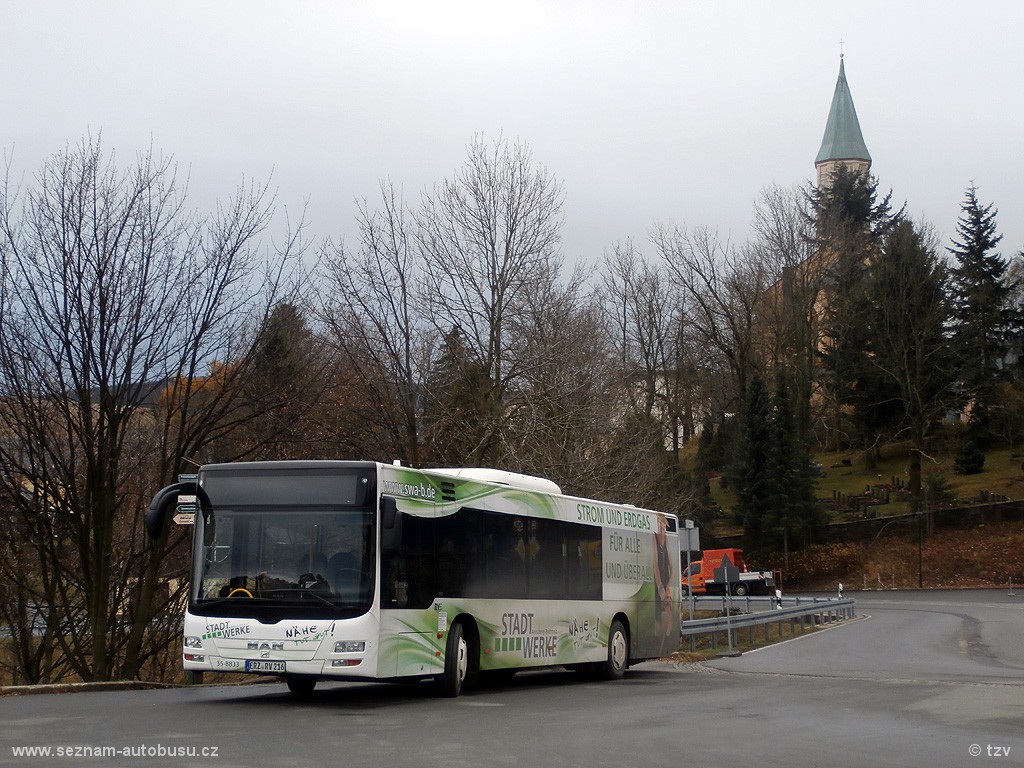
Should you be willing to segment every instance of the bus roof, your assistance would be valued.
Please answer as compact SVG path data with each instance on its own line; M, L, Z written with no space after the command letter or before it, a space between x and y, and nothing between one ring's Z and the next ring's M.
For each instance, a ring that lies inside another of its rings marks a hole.
M448 468L426 469L420 471L432 474L491 483L561 495L562 491L559 485L548 479L502 470L476 467L478 468Z

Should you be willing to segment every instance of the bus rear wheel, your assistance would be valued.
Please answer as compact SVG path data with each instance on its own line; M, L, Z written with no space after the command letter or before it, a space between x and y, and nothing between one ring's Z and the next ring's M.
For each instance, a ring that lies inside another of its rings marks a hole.
M608 655L601 671L604 678L611 680L622 679L629 662L629 639L625 628L621 621L617 619L612 621L609 633L608 644Z
M445 662L444 671L438 680L441 696L453 698L459 696L469 672L470 660L470 648L462 623L456 622L450 629L446 643Z

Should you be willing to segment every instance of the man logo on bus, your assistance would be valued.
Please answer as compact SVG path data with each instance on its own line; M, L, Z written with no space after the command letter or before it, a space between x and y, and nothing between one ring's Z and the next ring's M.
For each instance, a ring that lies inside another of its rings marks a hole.
M284 642L253 641L247 642L247 649L252 650L284 650Z

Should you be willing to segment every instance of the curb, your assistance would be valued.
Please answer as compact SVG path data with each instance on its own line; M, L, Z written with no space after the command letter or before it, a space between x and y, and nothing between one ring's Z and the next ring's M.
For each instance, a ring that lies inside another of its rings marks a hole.
M166 683L134 680L68 683L56 683L32 685L0 686L0 697L42 694L56 694L110 691L147 690L160 689L194 689L220 687L243 686L283 682L276 676L259 676L252 679L245 679L238 681L219 681L208 683Z
M95 691L117 691L174 688L185 687L177 684L137 681L105 681L101 682L61 683L32 685L0 686L0 697L39 694L54 694L75 693Z

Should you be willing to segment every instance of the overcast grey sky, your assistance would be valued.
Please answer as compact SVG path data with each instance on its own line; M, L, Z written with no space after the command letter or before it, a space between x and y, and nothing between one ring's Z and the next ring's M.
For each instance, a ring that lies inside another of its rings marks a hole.
M409 201L462 164L470 137L521 139L565 188L563 251L568 259L592 264L615 242L631 239L642 245L654 220L712 227L737 244L746 238L752 209L761 189L771 184L796 185L810 181L844 47L847 75L879 186L949 240L966 187L973 179L982 202L996 204L1005 257L1024 248L1024 43L1024 4L1018 0L794 1L569 2L405 1L61 2L0 0L0 146L19 174L32 174L45 158L92 131L124 166L151 143L190 174L192 206L206 212L246 177L272 179L280 206L297 212L308 198L309 236L354 239L354 198L375 198L381 178L402 185Z

